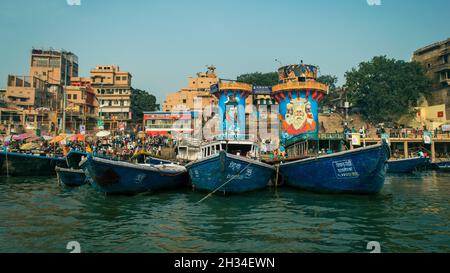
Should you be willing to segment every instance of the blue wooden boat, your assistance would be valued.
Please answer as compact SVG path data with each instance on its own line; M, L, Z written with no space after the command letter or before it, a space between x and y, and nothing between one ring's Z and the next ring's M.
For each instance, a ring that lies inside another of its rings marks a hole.
M72 150L66 155L67 166L72 169L80 169L79 164L82 160L82 159L87 157L88 155L87 153L79 151Z
M190 163L186 165L193 188L211 192L220 192L224 194L229 194L242 193L266 188L270 183L275 171L275 167L259 161L241 156L234 155L223 150L219 151L221 152Z
M0 170L0 175L23 176L50 176L55 175L55 167L67 167L66 159L62 157L51 157L38 155L26 154L10 152L0 152L1 163Z
M115 161L88 155L88 157L81 162L80 165L87 175L92 179L91 183L97 190L109 194L131 194L150 191L156 191L166 189L181 187L186 184L188 180L186 168L182 166L171 164L158 165L142 164L137 164L119 161Z
M414 171L418 170L426 166L429 162L429 158L423 157L415 157L411 158L394 160L388 160L388 168L387 172L390 173L410 173Z
M381 191L384 183L387 166L387 162L390 152L389 146L383 140L383 143L362 148L316 157L280 164L280 171L285 181L286 185L302 189L319 192L336 193L365 194L375 194Z
M436 167L436 169L439 169L439 167L444 167L449 166L450 168L450 161L441 161L433 163L434 167Z
M66 186L73 187L81 186L87 183L86 175L82 169L71 169L56 167L55 169L59 183Z

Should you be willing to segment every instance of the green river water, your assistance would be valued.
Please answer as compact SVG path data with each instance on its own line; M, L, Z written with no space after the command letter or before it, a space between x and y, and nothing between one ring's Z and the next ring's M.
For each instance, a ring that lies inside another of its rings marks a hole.
M411 175L388 175L382 193L376 196L331 195L311 193L289 188L270 189L237 196L214 196L199 204L196 202L205 197L204 193L185 190L130 196L106 196L95 191L89 186L71 189L59 187L55 178L12 178L0 177L0 252L69 252L65 247L70 240L80 242L82 252L259 252L370 252L366 248L368 241L379 241L382 252L450 252L450 174L430 171Z

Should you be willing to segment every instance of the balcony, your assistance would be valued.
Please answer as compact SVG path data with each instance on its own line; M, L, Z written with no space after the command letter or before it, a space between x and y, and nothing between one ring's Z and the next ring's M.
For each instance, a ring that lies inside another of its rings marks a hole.
M219 85L219 89L222 90L240 90L250 92L252 91L252 85L245 83L234 82L230 82L228 83L220 83Z
M433 69L433 71L437 73L438 72L440 72L446 70L450 70L450 63L443 63L436 65Z
M288 82L280 84L274 86L273 85L272 92L280 92L292 90L297 90L310 89L320 91L326 93L328 92L328 86L322 83L316 82L298 82L294 81L292 82Z

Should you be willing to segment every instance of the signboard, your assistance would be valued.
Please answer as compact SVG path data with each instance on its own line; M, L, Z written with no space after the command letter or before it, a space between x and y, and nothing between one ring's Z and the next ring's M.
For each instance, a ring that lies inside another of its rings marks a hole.
M442 128L442 132L450 132L450 124L446 124L441 126Z
M268 86L253 86L253 90L252 93L258 95L270 95L272 92L272 87Z
M120 131L124 131L126 127L126 123L124 122L120 123L119 124L119 129Z
M423 134L424 145L425 144L431 144L432 142L432 133L428 131L424 131Z
M103 130L104 130L104 121L102 120L97 120L97 125L98 129Z
M153 119L169 119L167 120L176 119L191 119L192 114L190 113L192 112L184 113L172 113L168 112L170 113L150 113L144 114L144 120Z
M352 133L352 145L359 146L361 146L361 138L359 133Z
M214 93L219 92L219 84L214 84L210 86L210 93Z
M80 133L81 135L85 135L86 133L86 129L85 125L80 125Z

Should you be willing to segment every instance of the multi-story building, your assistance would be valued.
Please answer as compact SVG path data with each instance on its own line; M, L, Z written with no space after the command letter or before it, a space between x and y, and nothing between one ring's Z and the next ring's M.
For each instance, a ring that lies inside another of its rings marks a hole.
M5 102L6 100L6 89L0 89L0 102Z
M71 77L78 77L78 59L76 55L70 52L53 50L51 49L32 49L31 53L30 72L30 77L37 77L51 84L58 85L69 85Z
M417 50L413 53L412 60L421 63L424 67L426 71L426 75L432 80L432 89L429 96L427 96L425 105L418 112L418 117L424 125L428 125L429 128L432 129L449 120L450 114L450 65L449 61L450 49L450 38L430 45ZM427 116L423 114L427 112Z
M164 112L181 111L196 111L204 109L206 106L211 105L217 103L217 99L212 95L210 93L210 89L211 85L218 83L218 78L215 72L215 66L209 66L207 73L197 73L197 77L189 78L187 87L183 88L177 92L169 94L164 102L163 109Z
M35 77L23 76L19 76L9 75L7 81L6 98L6 102L10 103L17 106L25 108L31 108L48 107L51 102L51 98L47 86L44 81L39 78Z
M107 130L115 130L121 128L125 128L131 119L131 94L132 90L131 83L132 76L129 72L121 71L119 67L114 65L100 65L91 71L91 85L94 89L99 103L99 117L104 120L104 128Z
M71 84L65 88L66 92L67 99L66 114L68 116L67 121L67 127L74 131L79 130L79 125L86 125L86 130L90 131L94 129L96 125L98 113L98 103L95 91L92 87L90 78L74 77L71 80Z

